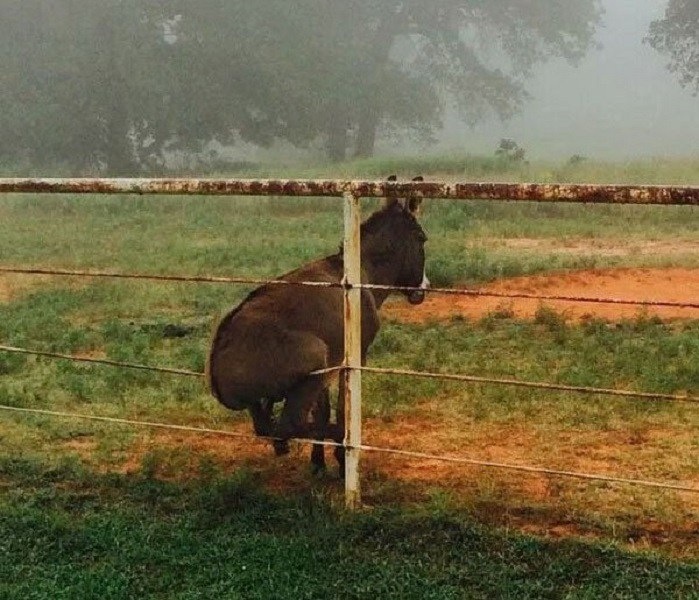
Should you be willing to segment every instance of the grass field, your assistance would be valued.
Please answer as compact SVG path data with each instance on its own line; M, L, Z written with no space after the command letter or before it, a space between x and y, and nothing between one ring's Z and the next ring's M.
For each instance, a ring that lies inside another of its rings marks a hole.
M335 597L448 597L699 598L699 500L687 494L460 469L367 455L364 486L371 512L353 517L340 510L341 486L332 474L317 482L307 471L305 454L274 461L269 449L221 439L140 431L106 424L5 414L0 421L0 598L52 598L205 597L317 597L331 589ZM0 199L0 264L111 269L155 273L274 276L314 257L335 252L341 237L341 205L334 200L123 197L9 196ZM365 376L367 438L370 443L662 480L699 482L699 413L696 406ZM387 321L370 354L370 364L669 393L699 393L699 320L662 322L644 315L615 324L598 319L572 323L543 307L533 320L516 319L503 310L481 319L415 324ZM610 266L699 268L699 219L695 208L432 202L425 210L429 277L437 284L482 283L509 276ZM164 284L0 276L0 342L39 349L202 370L212 320L246 294L246 288L217 285ZM221 410L196 380L0 354L0 404L71 411L248 431L246 417ZM391 172L473 178L544 180L540 165L503 165L453 158L421 162L375 161L281 173L285 175L379 177ZM699 163L688 161L624 165L563 165L572 180L699 183ZM170 324L186 326L187 336L173 339L167 332Z
M363 598L392 597L422 599L477 598L639 598L693 598L698 593L699 567L649 555L631 555L610 547L571 541L549 542L495 532L434 505L401 512L384 509L360 515L346 515L311 493L289 500L262 492L248 472L224 478L211 471L186 485L160 481L148 476L98 476L70 466L48 470L29 462L0 462L0 477L14 482L1 498L0 595L8 600L34 598L86 598L129 599L134 597L191 599L198 598Z

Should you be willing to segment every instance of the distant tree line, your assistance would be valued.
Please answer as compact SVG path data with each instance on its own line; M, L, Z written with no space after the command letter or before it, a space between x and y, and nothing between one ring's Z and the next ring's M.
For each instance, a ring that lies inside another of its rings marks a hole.
M476 121L491 113L505 118L518 112L528 97L524 83L535 65L553 56L578 61L590 49L601 14L599 0L356 0L172 0L27 0L3 4L0 26L0 163L41 165L62 163L71 171L100 171L116 175L156 170L164 164L168 151L199 152L214 140L225 145L243 141L265 146L282 139L300 147L320 143L331 160L372 155L378 136L400 133L428 138L441 127L446 108L456 108L465 120Z

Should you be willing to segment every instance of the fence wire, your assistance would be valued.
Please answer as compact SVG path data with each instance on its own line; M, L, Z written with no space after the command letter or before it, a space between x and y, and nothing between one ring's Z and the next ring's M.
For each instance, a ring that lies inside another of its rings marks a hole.
M598 474L506 463L443 455L438 455L362 444L356 448L364 451L425 460L429 460L494 469L569 478L631 485L692 493L699 493L699 488L675 482L662 482ZM225 430L110 417L57 411L0 405L2 411L53 417L86 420L115 424L181 431L190 433L207 434L247 439L257 441L275 441L276 438L256 436ZM341 443L301 438L294 438L294 442L304 445L321 445L327 447L342 447L348 450L352 447Z
M599 395L620 396L648 400L661 400L694 403L699 403L699 397L685 395L667 394L582 386L575 386L542 382L535 382L512 379L500 379L466 375L419 371L404 369L399 369L372 367L360 367L359 370L370 373L405 376L463 382L521 387L537 389L542 389Z
M341 282L313 281L292 281L273 279L196 275L168 275L128 273L110 271L51 269L15 267L0 267L0 273L13 274L94 278L106 278L170 282L258 285L303 286L310 287L351 289L357 287L361 289L401 292L425 291L430 294L453 295L479 297L490 297L506 299L527 299L569 302L626 305L644 307L665 307L689 309L699 309L699 302L658 301L595 297L551 295L543 295L520 292L498 292L460 288L431 287L426 290L418 287L385 285L364 283L355 285Z
M678 205L699 205L699 187L569 185L474 183L404 183L344 181L232 180L58 179L0 179L0 193L100 193L177 194L317 196L340 196L349 193L357 197L388 197L417 195L427 198L435 198L563 202ZM699 488L673 483L619 477L416 452L365 445L352 446L333 442L299 439L298 443L340 447L412 458L611 483L617 483L699 493ZM381 374L423 377L465 382L502 385L682 402L699 402L695 396L661 394L490 378L383 368L361 367L362 371ZM348 284L333 282L295 282L249 278L163 275L145 275L99 271L71 271L64 269L32 269L0 267L2 273L99 277L161 281L228 283L251 285L301 285L316 287L352 289ZM699 308L699 303L559 296L446 288L431 288L430 293L503 298L632 305L650 307ZM98 421L114 424L150 427L259 440L259 437L223 430L62 412L0 405L1 411ZM2 345L2 351L200 378L202 373L181 369L158 367L20 348ZM390 291L415 291L419 288L360 284L359 288ZM313 373L322 374L348 368L335 367Z
M359 371L378 374L406 376L472 383L487 384L571 392L598 395L618 396L646 400L657 400L695 403L699 403L699 397L688 395L669 394L591 387L528 381L513 379L492 378L468 375L373 367L357 367ZM5 345L0 345L0 351L78 362L83 362L125 368L203 378L205 373L181 369L123 362L51 352L34 350ZM348 367L340 365L310 372L308 376L317 376L347 370Z

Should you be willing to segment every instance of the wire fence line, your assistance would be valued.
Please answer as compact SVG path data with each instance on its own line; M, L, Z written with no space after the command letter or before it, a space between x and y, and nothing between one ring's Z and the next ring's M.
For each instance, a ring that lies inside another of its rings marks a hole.
M168 367L154 366L89 357L29 349L5 345L0 345L0 351L11 353L30 355L76 362L82 362L102 365L123 368L164 373L168 374L201 378L206 374L202 372ZM312 371L309 375L314 376L322 375L345 369L341 366Z
M373 367L358 367L361 371L369 373L404 376L462 382L478 383L560 391L591 394L627 397L648 400L659 400L695 403L699 403L699 397L688 395L667 394L582 386L575 386L542 382L536 382L511 379L500 379L457 374L418 371L414 370Z
M580 472L467 458L444 455L440 455L361 444L356 449L369 452L392 455L423 460L428 460L502 470L602 482L623 484L693 493L699 493L699 487L690 486L675 482L662 482L600 474ZM255 436L227 430L182 425L67 412L0 405L0 411L52 417L86 420L114 424L180 431L190 433L216 435L258 441L276 441L277 437ZM348 445L332 441L301 438L294 438L293 441L302 445L318 445L351 449Z
M41 351L5 345L0 345L0 351L12 353L38 356L48 358L65 360L75 362L80 362L147 371L158 372L182 376L196 377L199 378L203 376L203 373L184 369L165 367L144 365L140 364L103 359L45 351Z
M154 276L100 272L36 269L2 268L0 272L45 275L59 275L221 283L236 283L254 285L306 285L315 287L342 288L345 292L345 303L354 311L359 303L357 288L396 291L414 291L418 288L384 286L368 284L349 285L346 280L359 281L359 276L349 276L348 263L359 264L359 197L416 197L467 200L489 200L674 205L699 206L699 187L659 186L463 183L425 182L413 183L351 181L273 180L141 179L0 179L0 193L142 194L343 197L345 202L345 279L341 282L294 282L245 278L158 275ZM667 483L493 462L377 447L361 443L361 432L352 433L357 426L353 424L346 432L345 443L323 442L328 446L343 446L348 452L347 487L348 506L354 506L359 497L357 463L360 450L463 464L556 476L630 484L698 493L699 489L677 483ZM343 366L323 371L343 370L351 377L358 376L361 371L462 381L624 396L648 399L697 402L695 397L654 394L552 384L413 371L364 367L350 357ZM435 288L434 293L576 302L586 302L699 309L699 304L674 302L556 296ZM116 423L230 435L235 433L161 423L0 406L2 410L105 421ZM100 359L34 351L1 345L0 350L121 367L200 377L202 373L163 367L153 367ZM360 405L354 398L353 386L348 386L350 393L344 398L354 412ZM345 350L350 352L357 345L345 338ZM354 251L348 252L348 240L352 241ZM301 440L301 443L318 443L314 440ZM360 385L356 397L362 397Z
M274 279L197 275L142 274L107 271L6 267L0 266L0 273L13 274L53 276L63 276L87 278L107 278L169 282L262 285L300 286L323 288L350 289L354 288L400 292L426 291L431 294L500 298L505 299L526 299L586 303L609 304L645 307L664 307L690 309L699 309L699 302L658 301L595 297L533 294L521 292L497 292L485 290L460 288L430 287L426 290L418 287L385 285L364 283L360 284L352 284L341 282L315 281L294 281Z
M699 397L688 395L670 394L581 386L575 386L543 382L536 382L513 379L492 378L459 374L428 372L404 369L372 367L350 367L339 365L309 372L309 376L318 376L353 369L368 373L405 376L471 383L498 385L600 395L618 396L643 400L652 400L699 403ZM201 372L167 367L153 366L51 352L34 350L4 345L0 345L0 351L78 362L83 362L116 367L158 372L175 375L203 378L205 374Z

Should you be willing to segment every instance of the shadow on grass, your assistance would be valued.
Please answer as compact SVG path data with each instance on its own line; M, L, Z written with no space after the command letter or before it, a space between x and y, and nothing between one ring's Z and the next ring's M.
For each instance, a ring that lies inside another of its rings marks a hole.
M345 513L321 493L311 491L302 495L271 496L262 491L254 476L244 470L225 477L208 465L197 479L181 484L156 480L147 468L135 475L97 475L70 461L53 467L26 460L0 461L0 595L4 598L124 598L143 597L197 598L210 597L271 598L380 598L492 598L691 597L699 592L699 565L674 561L650 555L629 554L613 547L571 541L546 542L519 535L508 535L476 525L437 501L420 510L381 509L357 514Z

